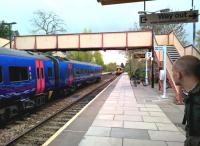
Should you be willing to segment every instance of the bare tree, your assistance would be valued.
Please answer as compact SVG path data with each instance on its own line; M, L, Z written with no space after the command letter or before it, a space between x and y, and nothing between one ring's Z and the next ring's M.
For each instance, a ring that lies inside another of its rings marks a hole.
M182 23L178 24L159 24L152 26L149 27L151 28L153 27L155 34L167 34L171 32L172 31L174 31L179 39L182 43L184 45L188 45L188 41L186 39L187 34L184 28L185 24Z
M196 38L197 45L196 46L199 50L200 52L200 30L198 31L197 32L197 40Z
M184 27L186 25L182 23L178 24L156 24L149 26L145 26L141 27L137 25L139 24L135 23L134 24L134 28L133 26L132 30L146 30L153 29L156 35L163 34L167 34L171 32L172 31L174 31L179 39L182 43L184 45L188 45L188 41L186 39L187 34Z
M64 28L65 25L63 20L57 15L53 12L47 12L39 10L35 12L34 13L34 17L31 21L34 27L33 32L34 33L51 34L55 34L61 32L65 32L66 30Z

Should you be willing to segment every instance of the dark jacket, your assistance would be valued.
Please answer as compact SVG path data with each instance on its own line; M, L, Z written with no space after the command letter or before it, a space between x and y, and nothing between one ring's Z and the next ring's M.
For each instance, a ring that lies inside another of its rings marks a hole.
M200 136L200 82L196 87L187 94L183 94L185 106L185 113L183 121L183 124L186 124L186 130L187 136Z

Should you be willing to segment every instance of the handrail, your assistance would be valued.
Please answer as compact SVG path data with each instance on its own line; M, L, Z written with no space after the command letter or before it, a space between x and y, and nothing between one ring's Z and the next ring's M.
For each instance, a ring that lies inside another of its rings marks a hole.
M191 44L184 47L187 48L191 46L193 48L200 54L200 50L196 48L193 44Z
M153 38L155 41L158 46L158 43L156 39L154 32L153 34Z
M10 41L4 38L0 38L0 41L1 39L3 43L1 45L3 46L0 46L0 47L4 47L10 43Z
M200 50L199 50L193 45L192 44L185 46L183 44L178 38L176 33L173 31L168 34L169 36L172 32L173 34L177 39L181 46L185 49L189 47L190 45L192 48L193 49L196 51L197 51L197 52L200 56ZM184 51L185 51L185 50L184 49ZM191 55L192 55L192 54L191 53Z
M177 34L173 31L169 33L170 35L172 32L177 39L183 48L185 48L185 47L182 42L178 39Z
M10 40L9 42L2 46L3 47L5 47L10 44ZM14 41L14 39L12 39L11 42L12 44ZM9 47L10 47L10 46L9 45Z
M5 47L11 43L9 42L5 44L1 47Z

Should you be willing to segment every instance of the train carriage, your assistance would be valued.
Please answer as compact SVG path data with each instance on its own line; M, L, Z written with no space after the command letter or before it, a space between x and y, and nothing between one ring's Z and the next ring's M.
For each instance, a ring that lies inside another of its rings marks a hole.
M10 49L0 48L0 122L5 119L8 119L22 111L25 111L44 104L52 97L59 95L66 95L71 91L82 85L95 82L101 80L102 67L98 65L76 61L64 59L58 57L48 56L36 53L29 52Z
M84 63L77 61L72 61L71 59L70 63L72 64L74 80L73 83L77 85L78 86L82 85L83 84L94 82L100 80L101 78L102 67L98 65L88 63Z
M10 49L4 49L0 48L0 77L1 75L0 82L0 117L5 116L11 116L16 113L17 113L19 109L23 110L44 104L46 96L45 95L48 91L53 89L55 85L54 70L53 61L47 57L33 53L23 51L19 51Z

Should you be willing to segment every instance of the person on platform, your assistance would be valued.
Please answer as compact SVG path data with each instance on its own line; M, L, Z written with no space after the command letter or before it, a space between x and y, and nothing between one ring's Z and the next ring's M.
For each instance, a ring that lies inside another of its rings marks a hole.
M183 98L185 106L185 111L183 120L183 124L187 126L185 126L186 134L186 139L184 145L185 146L200 146L200 61L197 57L187 55L180 58L173 64L173 68L172 69L173 73L173 77L176 85L180 86L182 88Z

